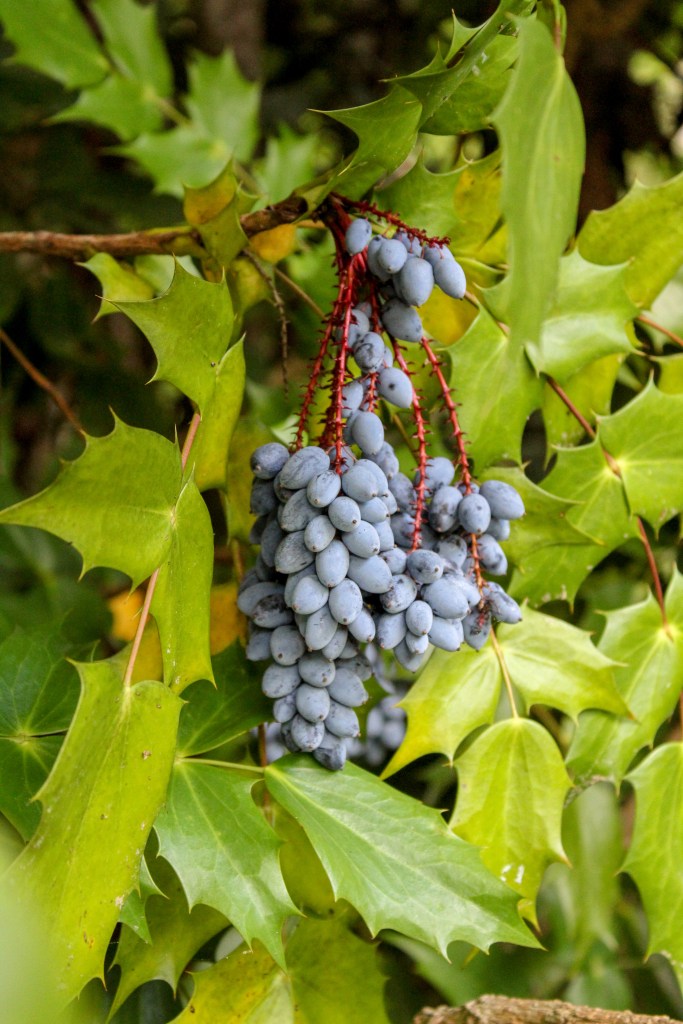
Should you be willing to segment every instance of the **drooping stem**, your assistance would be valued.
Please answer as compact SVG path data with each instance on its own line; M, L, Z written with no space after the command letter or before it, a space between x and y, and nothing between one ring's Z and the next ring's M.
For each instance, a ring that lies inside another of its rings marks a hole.
M493 627L492 626L490 634L492 646L499 664L504 681L513 717L518 718L519 716L515 700L513 686L502 648Z
M423 336L421 343L440 387L442 400L446 410L458 453L458 461L464 485L468 494L472 489L472 477L469 459L463 433L459 423L456 406L449 387L445 379L441 362L432 348L428 339Z
M683 338L678 335L674 332L655 321L651 318L643 314L642 314L635 318L640 322L655 329L666 337L675 344L683 348Z
M420 546L422 523L424 518L426 495L426 466L427 462L426 423L417 389L413 387L412 410L415 426L417 445L417 482L415 486L416 496L413 532L411 550L415 550ZM409 377L410 371L398 341L390 335L391 342L395 357L400 369Z
M0 339L17 361L38 386L49 395L66 418L78 432L84 433L84 430L76 415L71 409L69 405L55 386L46 376L41 373L12 340L4 329L0 328Z

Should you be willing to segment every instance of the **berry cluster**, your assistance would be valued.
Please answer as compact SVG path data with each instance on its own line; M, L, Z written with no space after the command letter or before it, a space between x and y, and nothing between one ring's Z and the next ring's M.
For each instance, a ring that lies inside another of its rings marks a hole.
M414 306L426 301L435 283L451 296L462 297L466 289L463 272L444 243L401 225L392 238L375 235L369 219L351 219L335 201L329 222L336 240L340 285L338 297L327 323L302 409L294 452L275 442L253 452L251 510L257 517L250 540L261 545L257 561L242 581L237 605L252 620L247 655L252 660L274 659L263 675L263 692L274 700L273 713L289 750L310 752L326 767L339 770L346 760L346 742L360 733L355 709L369 697L363 685L373 670L361 647L373 642L411 672L419 669L430 646L456 652L463 642L478 649L485 643L493 618L512 623L520 620L520 609L501 587L482 575L504 575L508 563L499 543L509 536L509 522L525 512L516 490L502 481L473 482L453 400ZM425 417L399 342L420 343L440 385L457 452L455 462L427 453ZM414 480L399 471L399 463L376 410L379 398L401 409L412 409L418 448ZM309 408L332 345L331 397L319 442L302 446ZM359 370L354 378L349 373L351 360Z

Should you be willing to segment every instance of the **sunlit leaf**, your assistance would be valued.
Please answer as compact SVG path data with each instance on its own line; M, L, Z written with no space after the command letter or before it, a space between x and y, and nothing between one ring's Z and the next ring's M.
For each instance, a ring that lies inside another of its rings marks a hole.
M134 931L137 936L150 945L152 940L146 915L146 905L150 895L164 895L154 880L149 870L144 855L141 861L137 888L133 889L127 897L121 910L120 921Z
M253 951L240 948L207 970L193 974L194 992L182 1013L171 1024L276 1024L295 1024L290 980L264 950L258 949Z
M136 273L129 264L118 261L106 253L98 253L82 264L97 277L102 287L102 302L96 318L116 312L116 308L109 299L123 301L127 300L138 301L152 299L154 291L150 284Z
M227 481L229 449L241 410L246 380L246 372L243 340L228 349L216 366L213 391L207 402L192 451L195 479L198 488L203 491L210 488L225 488Z

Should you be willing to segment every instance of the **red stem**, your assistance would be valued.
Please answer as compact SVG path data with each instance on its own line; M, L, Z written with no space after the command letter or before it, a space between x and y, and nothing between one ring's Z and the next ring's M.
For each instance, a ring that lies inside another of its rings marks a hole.
M426 426L419 397L415 388L413 387L412 411L415 424L418 447L417 452L417 460L418 480L415 486L416 496L413 535L411 550L415 550L420 547L422 522L424 517L427 452L426 437ZM401 369L407 376L411 377L409 368L404 358L400 345L396 339L389 335L396 360Z
M398 215L381 209L369 201L354 201L334 193L332 198L344 208L352 209L362 213L367 213L396 227L405 230L408 235L418 239L426 244L443 245L449 245L451 239L446 236L429 236L426 231L414 228L405 223Z

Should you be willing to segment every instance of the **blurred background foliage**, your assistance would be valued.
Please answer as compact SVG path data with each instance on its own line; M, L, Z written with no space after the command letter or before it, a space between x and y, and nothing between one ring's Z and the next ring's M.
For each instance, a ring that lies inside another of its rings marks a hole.
M449 0L157 0L146 5L144 26L164 43L142 69L157 92L150 121L122 119L117 96L107 115L93 119L68 77L61 83L22 64L0 59L0 229L106 233L177 224L183 222L182 183L204 184L219 172L233 149L240 186L263 206L327 169L354 146L352 134L317 111L368 103L385 95L384 79L422 68L451 33ZM450 964L417 943L389 935L384 947L391 1000L405 1012L442 1000L457 1004L485 992L572 1000L607 1007L683 1015L683 1002L667 963L657 955L644 964L647 931L635 888L626 877L615 878L634 810L628 791L619 804L611 786L596 785L574 800L566 820L564 843L575 869L556 863L547 873L539 904L539 924L549 953L498 946L489 957L452 947ZM585 112L588 154L579 215L614 204L636 178L650 185L666 180L683 168L683 1L670 0L568 0L566 58ZM98 316L104 277L71 262L24 253L0 256L0 321L26 355L65 395L89 433L102 435L112 428L111 410L128 423L172 435L191 413L186 400L168 383L147 383L155 368L153 352L131 321L120 315ZM110 571L93 571L77 584L78 558L70 547L49 536L10 528L0 532L0 627L61 621L71 654L93 647L110 653L129 637L133 606L121 607L126 579ZM238 429L234 451L247 451L287 423L317 336L317 315L286 284L289 391L283 388L281 328L270 293L251 264L238 260L231 285L245 312L248 411ZM3 348L0 354L0 503L7 505L53 480L60 461L80 452L79 438L47 396ZM643 551L635 541L604 561L577 595L578 624L600 631L599 612L641 600L646 594ZM297 247L280 266L324 310L332 297L331 245L316 227L299 231ZM449 171L461 156L478 157L494 150L493 134L480 131L466 136L422 136L424 164L433 172ZM398 774L397 784L441 808L452 799L453 774L431 757ZM149 982L116 1018L121 1024L155 1008L144 1020L166 1020L174 1010L168 993L157 999L160 982ZM660 323L679 332L683 329L683 276L666 287L653 308ZM246 532L244 465L237 457L230 471L232 528L238 538ZM143 257L135 263L136 278L157 294L169 279L168 258ZM234 554L216 501L217 583L226 582ZM541 467L549 455L539 415L525 433L525 456ZM478 24L494 11L494 0L461 0L456 9L461 22ZM660 537L656 554L667 576L675 560L673 524ZM616 396L629 391L629 374L643 374L643 363L623 364ZM214 628L234 637L228 601ZM85 0L77 4L100 38L104 29ZM221 94L226 120L213 119L212 97ZM0 39L0 57L11 57L13 44ZM657 351L665 340L655 332L647 338ZM211 960L217 949L206 946L197 959ZM543 723L559 731L565 726L551 718Z

